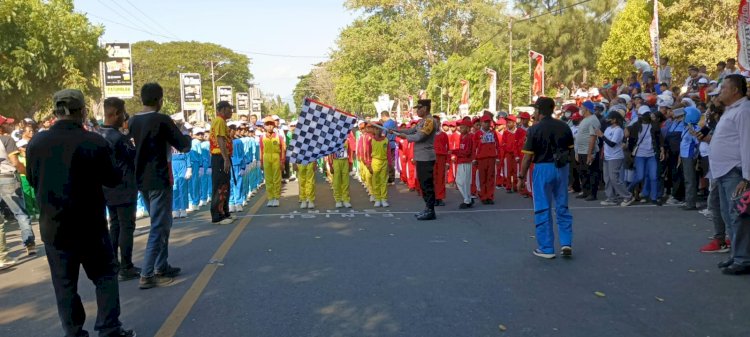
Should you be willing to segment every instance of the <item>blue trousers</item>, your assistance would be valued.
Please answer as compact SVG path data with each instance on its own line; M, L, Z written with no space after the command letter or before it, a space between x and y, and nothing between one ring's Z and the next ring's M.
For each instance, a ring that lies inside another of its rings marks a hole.
M246 198L249 192L249 185L251 174L248 170L245 175L245 176L242 177L242 186L240 194L241 194L242 198Z
M644 180L644 187L642 193L648 192L648 195L651 200L656 200L659 198L658 193L658 189L659 185L657 181L657 160L655 156L649 157L635 157L634 167L635 165L635 177L632 182L628 186L628 190L633 192L636 186Z
M209 169L205 169L204 175L200 178L201 180L201 195L200 200L205 202L209 200L211 198L212 190L211 173Z
M568 192L569 166L559 168L555 167L554 163L539 163L534 165L533 176L533 187L534 217L536 229L536 239L540 250L545 253L554 253L554 231L552 223L552 208L551 204L554 200L558 227L560 246L571 246L572 242L572 218L568 206Z
M188 182L185 178L187 167L187 161L182 159L173 159L172 164L173 181L174 179L173 190L173 211L186 210L188 207Z
M229 205L236 205L241 204L246 199L242 194L242 184L243 178L240 174L240 170L244 167L242 166L234 165L233 170L232 176L230 176L230 198Z
M192 177L188 180L189 190L189 199L190 205L198 205L201 199L202 193L201 188L202 178L199 173L201 167L193 165L192 168Z
M150 215L151 225L146 248L144 254L141 276L145 277L149 277L153 276L155 271L163 271L167 269L168 265L168 241L173 221L171 205L173 204L173 190L169 189L158 190L142 191L144 197L146 208Z
M141 192L138 192L137 207L137 211L140 212L144 212L146 211L146 207L145 203L144 198Z

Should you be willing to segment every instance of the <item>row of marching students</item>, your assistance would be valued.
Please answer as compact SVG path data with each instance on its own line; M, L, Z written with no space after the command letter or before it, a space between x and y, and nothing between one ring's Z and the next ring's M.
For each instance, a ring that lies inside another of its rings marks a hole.
M463 199L458 208L472 208L475 199L479 199L483 204L494 204L494 193L496 189L504 189L509 193L518 192L525 197L531 197L531 187L528 182L524 190L518 191L516 186L518 171L520 167L521 150L526 139L526 129L518 125L518 117L513 115L503 116L494 121L490 113L486 113L481 117L472 118L466 117L457 121L446 121L442 123L442 130L436 135L434 144L436 156L435 172L436 206L445 206L446 187L455 187L461 192ZM400 178L411 190L419 192L419 185L416 179L416 171L413 159L413 143L398 138ZM433 116L439 122L439 116Z
M198 210L205 205L210 205L212 190L211 171L211 156L209 140L210 131L199 127L191 127L185 124L189 128L191 136L191 150L186 153L180 153L174 149L171 158L171 169L173 181L173 218L185 218L187 214ZM231 146L232 150L232 168L229 207L230 212L240 212L250 198L257 193L259 188L264 184L264 173L260 164L262 132L256 131L255 127L243 122L228 122L229 136L232 140ZM140 218L148 215L143 197L139 192L136 217Z

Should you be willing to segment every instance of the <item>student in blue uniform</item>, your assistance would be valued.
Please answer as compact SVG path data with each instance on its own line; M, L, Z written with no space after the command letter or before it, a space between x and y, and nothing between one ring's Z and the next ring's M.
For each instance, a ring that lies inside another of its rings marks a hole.
M189 153L182 153L173 148L171 161L173 181L173 201L172 218L183 218L187 216L188 200L188 182L192 174L192 170L189 166ZM172 116L172 118L181 129L185 129L184 118L183 113L177 113Z
M232 153L231 157L232 165L232 171L230 174L230 188L229 211L232 212L242 212L242 202L245 200L241 194L242 178L245 174L245 151L243 145L243 143L238 134L238 123L233 122L229 124L229 138L232 139Z
M201 181L204 174L204 170L202 164L203 159L202 156L202 151L201 142L204 131L201 127L194 127L192 131L193 138L191 141L191 149L188 154L189 160L189 166L194 175L188 180L189 194L189 205L187 212L197 211L199 208L200 198L202 194L201 189Z
M251 175L252 164L254 155L253 152L252 141L250 137L250 133L247 122L242 122L240 125L241 135L241 139L243 146L244 150L245 166L244 176L242 176L242 181L240 193L240 197L243 199L242 203L243 207L247 205Z
M211 178L212 171L211 166L211 158L209 136L209 130L204 130L201 146L202 167L204 170L204 174L201 178L201 196L199 206L210 205L212 191Z

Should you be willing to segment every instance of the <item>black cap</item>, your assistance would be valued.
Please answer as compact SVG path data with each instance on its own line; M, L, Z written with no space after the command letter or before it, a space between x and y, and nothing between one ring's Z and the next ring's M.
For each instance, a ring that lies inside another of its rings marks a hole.
M226 108L234 108L229 102L225 101L221 101L217 104L216 109L217 111Z

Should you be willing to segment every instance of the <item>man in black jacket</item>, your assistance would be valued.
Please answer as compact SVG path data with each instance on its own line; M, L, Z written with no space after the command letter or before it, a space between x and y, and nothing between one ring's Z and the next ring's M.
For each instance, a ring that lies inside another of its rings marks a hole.
M124 281L139 277L141 269L133 265L132 258L134 229L135 230L137 190L135 179L135 148L130 137L123 134L120 130L123 126L128 116L125 110L124 101L115 97L109 97L104 102L105 121L100 130L102 135L108 142L113 155L114 165L122 175L122 181L113 188L105 187L104 192L110 217L110 235L115 255L120 251L119 280Z
M103 186L113 187L120 183L121 175L113 165L108 143L100 135L84 130L83 125L86 115L85 101L81 91L68 89L56 93L53 99L57 121L47 132L39 133L29 142L27 152L27 177L30 184L35 190L40 209L40 229L45 248L56 297L59 316L66 336L89 336L83 328L85 312L77 291L79 271L81 264L88 277L96 285L97 319L94 328L102 336L136 336L132 330L123 330L119 320L120 308L117 274L117 263L108 234L103 191Z

